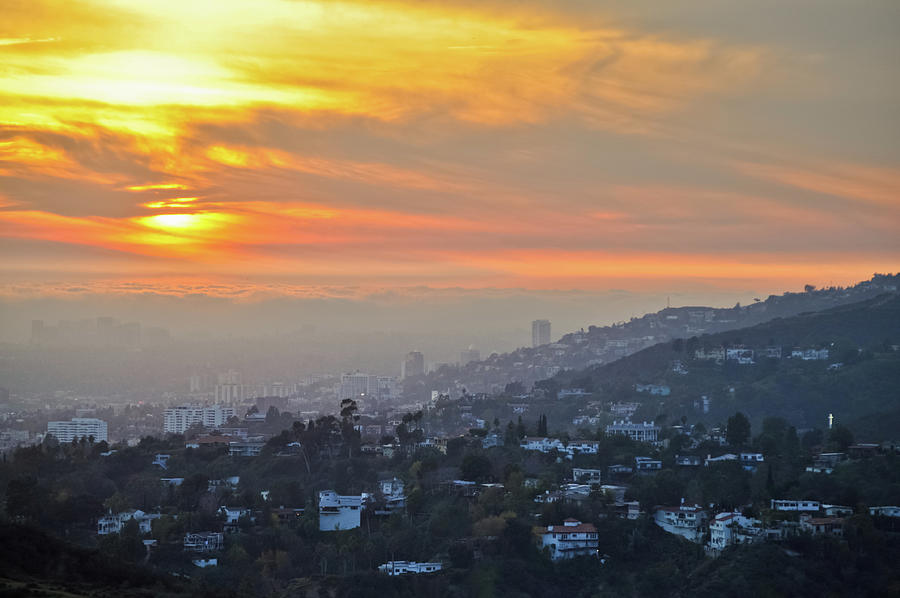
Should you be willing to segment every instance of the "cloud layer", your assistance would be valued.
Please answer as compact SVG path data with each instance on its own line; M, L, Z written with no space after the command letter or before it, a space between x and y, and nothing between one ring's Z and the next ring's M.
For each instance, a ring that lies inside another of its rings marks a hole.
M266 1L256 3L94 0L78 3L39 0L10 3L0 27L0 231L5 251L0 270L6 278L49 281L55 277L228 280L274 277L312 285L408 285L546 288L662 288L676 281L730 288L795 286L796 280L847 283L894 268L900 256L900 167L895 33L899 13L888 3L856 6L826 0L797 11L780 3L686 2L677 12L641 3L450 3Z

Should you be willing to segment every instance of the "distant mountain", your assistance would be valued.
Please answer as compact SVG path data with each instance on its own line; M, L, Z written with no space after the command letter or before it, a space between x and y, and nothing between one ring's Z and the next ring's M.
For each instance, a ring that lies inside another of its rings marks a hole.
M818 312L776 319L756 326L662 343L612 363L576 371L567 371L537 385L551 393L561 388L580 387L592 394L588 400L633 401L642 405L637 415L649 418L664 412L671 419L720 421L739 410L758 421L767 416L782 416L798 427L823 427L830 412L839 422L877 439L892 439L897 436L898 420L889 425L879 417L900 420L900 293L890 292L867 300Z
M458 366L445 366L427 376L406 381L405 392L407 396L423 396L435 389L457 395L464 388L469 392L501 392L507 384L518 382L527 390L536 381L552 377L561 370L572 369L578 370L594 365L606 364L662 342L706 334L711 334L748 327L778 318L784 318L806 312L819 311L868 299L886 292L896 292L900 286L900 274L875 274L872 279L847 288L835 287L818 290L811 288L801 293L786 292L746 306L737 305L731 308L691 307L668 308L624 323L601 327L592 326L587 329L564 335L558 342L534 348L522 348L509 353L492 355L486 359Z

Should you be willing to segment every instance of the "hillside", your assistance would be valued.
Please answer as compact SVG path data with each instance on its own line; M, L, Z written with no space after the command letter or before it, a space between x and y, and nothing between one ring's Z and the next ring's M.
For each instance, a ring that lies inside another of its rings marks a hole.
M900 417L900 355L895 346L900 340L900 295L893 293L819 312L775 320L747 328L659 344L610 364L562 373L537 385L551 391L569 387L585 388L596 398L611 401L635 401L642 405L636 416L650 418L663 414L675 418L715 422L739 410L758 421L767 416L781 416L799 427L822 427L829 413L846 426L859 422L860 430L886 439L896 435L896 426L887 425L884 418L872 421L874 413L896 422ZM716 350L741 347L753 351L753 363L740 364L736 359L701 359L717 354ZM792 348L827 350L827 359L808 360L790 356ZM652 385L666 396L637 391L637 385ZM767 357L767 352L781 352L782 358ZM704 412L703 396L709 399Z
M96 551L72 545L36 527L4 522L0 524L0 596L36 596L57 597L80 596L148 598L152 597L175 598L187 596L205 595L205 591L170 576L122 562ZM216 596L222 596L221 591L217 591Z
M737 305L732 308L690 307L667 308L630 321L602 327L594 326L564 335L557 342L534 348L522 348L506 354L494 354L483 360L457 366L445 366L426 376L406 380L404 389L406 396L430 396L431 390L436 389L455 395L462 391L491 393L503 390L509 382L520 382L527 388L537 381L554 376L561 369L579 370L595 365L607 364L652 346L679 338L713 334L749 327L779 318L788 318L802 313L825 310L866 300L887 292L896 293L900 285L900 275L876 275L871 279L847 288L810 289L799 293L787 292L781 295L774 295L746 306Z

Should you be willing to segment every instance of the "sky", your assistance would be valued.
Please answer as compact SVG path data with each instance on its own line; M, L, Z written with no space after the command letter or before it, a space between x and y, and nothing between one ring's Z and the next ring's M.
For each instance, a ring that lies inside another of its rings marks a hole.
M0 293L6 300L136 293L221 297L307 293L328 298L419 289L515 289L517 293L649 293L688 292L692 299L730 301L735 294L796 289L803 284L848 284L900 268L900 3L889 1L785 0L583 1L374 1L0 0Z

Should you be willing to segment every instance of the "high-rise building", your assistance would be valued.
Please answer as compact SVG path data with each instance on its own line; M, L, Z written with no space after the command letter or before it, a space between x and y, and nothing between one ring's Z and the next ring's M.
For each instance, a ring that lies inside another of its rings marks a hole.
M94 418L79 418L75 417L69 421L54 421L48 422L47 429L48 434L52 434L56 438L62 443L68 443L83 437L88 438L93 437L95 442L108 441L108 427L107 422Z
M352 399L356 400L368 395L375 390L375 377L365 373L356 372L351 374L343 374L341 378L339 394L341 400L346 399Z
M182 434L193 425L201 425L207 428L215 428L224 426L229 418L237 414L234 408L221 405L215 405L206 407L185 405L177 407L167 408L164 413L164 433Z
M536 320L532 322L532 343L533 347L549 344L551 337L551 324L549 320Z
M407 354L401 364L401 378L405 379L407 378L424 375L425 372L424 357L422 353L417 351L412 351Z
M480 360L480 352L473 346L475 345L470 345L468 348L460 353L460 365L463 366L471 362Z

